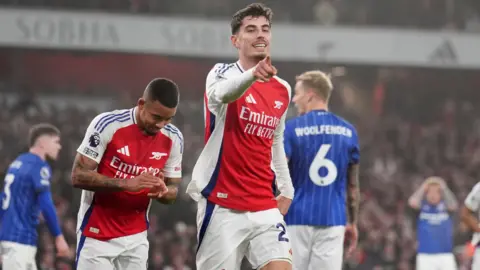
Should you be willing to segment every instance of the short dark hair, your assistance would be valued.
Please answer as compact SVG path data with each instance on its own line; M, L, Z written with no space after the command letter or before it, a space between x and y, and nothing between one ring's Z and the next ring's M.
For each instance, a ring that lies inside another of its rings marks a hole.
M28 141L29 147L35 146L34 145L39 137L46 135L55 136L60 136L60 132L58 128L51 124L47 123L42 123L34 125L30 128L29 133Z
M179 89L176 83L169 79L165 78L155 78L148 84L145 90L145 98L150 101L159 101L163 105L169 108L174 108L178 106L179 100Z
M242 24L242 22L244 18L249 16L256 17L265 17L269 22L271 26L271 24L272 19L273 15L273 11L263 3L253 3L251 4L250 4L246 7L236 12L233 16L231 22L231 33L233 34L237 34Z

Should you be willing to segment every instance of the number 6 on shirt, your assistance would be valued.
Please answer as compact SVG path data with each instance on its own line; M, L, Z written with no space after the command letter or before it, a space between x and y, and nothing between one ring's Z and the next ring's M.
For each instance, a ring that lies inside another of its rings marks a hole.
M329 185L335 181L338 175L338 171L336 166L332 160L326 158L327 154L331 147L331 144L322 144L319 149L315 157L310 166L309 171L309 176L313 183L319 186L325 186ZM319 171L322 167L327 168L327 174L324 176L320 176Z

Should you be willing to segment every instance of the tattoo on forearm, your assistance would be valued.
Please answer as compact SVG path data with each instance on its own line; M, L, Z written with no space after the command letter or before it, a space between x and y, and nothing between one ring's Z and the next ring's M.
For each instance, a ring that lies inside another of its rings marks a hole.
M72 182L75 186L80 188L94 191L107 190L113 191L118 189L119 191L121 185L123 184L122 181L127 181L124 179L117 179L109 178L98 173L94 171L95 167L89 164L85 161L83 156L80 156L75 159L72 171Z
M177 186L175 185L168 185L168 192L161 198L157 199L160 203L165 204L172 204L176 201L178 190Z
M349 168L348 175L347 200L347 206L348 214L351 223L356 224L358 220L358 216L360 200L360 187L359 178L358 173L359 175L359 170L358 165L353 165Z
M178 186L181 182L181 178L165 178L165 182L167 185L168 189L168 193L166 194L161 198L157 199L160 203L165 204L171 204L175 203L177 197L178 191Z

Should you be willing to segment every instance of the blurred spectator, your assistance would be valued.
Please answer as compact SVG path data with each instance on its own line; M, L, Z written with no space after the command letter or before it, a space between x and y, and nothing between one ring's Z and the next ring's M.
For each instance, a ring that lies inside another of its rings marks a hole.
M325 26L335 24L357 26L377 26L418 28L429 29L441 29L477 31L476 22L478 22L478 1L434 0L410 0L396 1L374 0L297 0L293 2L285 0L279 1L268 0L262 1L273 8L276 21L291 21L300 23L315 22ZM253 2L244 0L110 0L106 1L88 0L84 1L68 0L1 0L0 5L22 7L65 9L70 9L82 11L90 10L119 13L154 14L173 16L193 16L209 18L230 18L235 11Z

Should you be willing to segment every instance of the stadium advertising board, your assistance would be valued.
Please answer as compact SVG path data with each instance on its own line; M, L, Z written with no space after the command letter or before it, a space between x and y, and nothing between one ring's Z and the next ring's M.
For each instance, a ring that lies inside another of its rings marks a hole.
M14 47L91 50L214 58L234 58L236 53L229 40L229 23L225 21L213 21L197 19L146 17L140 16L34 10L0 9L0 46ZM480 35L442 31L434 32L403 30L363 28L328 27L275 24L272 45L272 55L277 61L315 62L378 65L394 65L426 67L480 69Z

